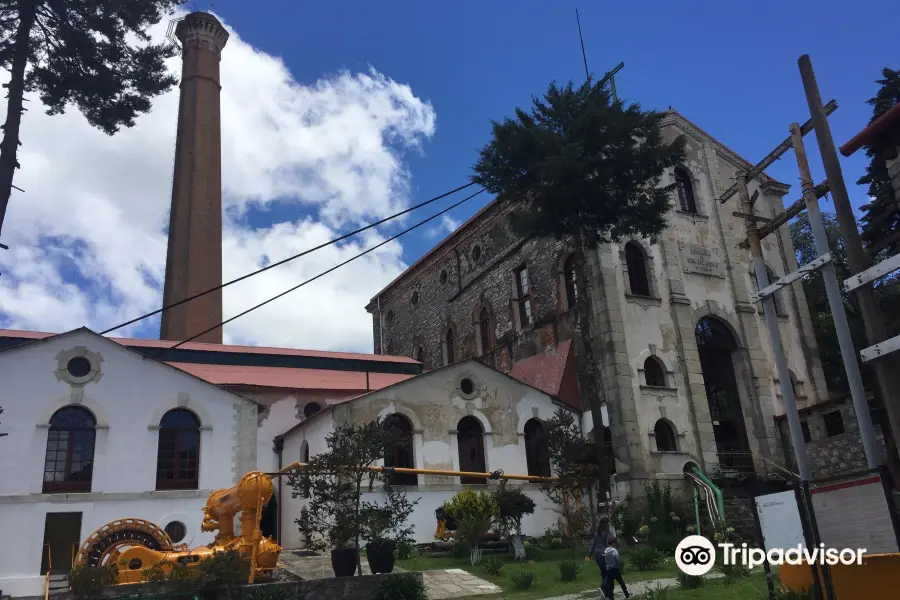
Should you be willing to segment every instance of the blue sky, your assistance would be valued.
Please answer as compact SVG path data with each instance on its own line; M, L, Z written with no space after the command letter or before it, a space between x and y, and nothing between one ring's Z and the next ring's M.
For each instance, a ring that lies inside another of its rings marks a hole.
M233 32L222 56L222 157L225 206L224 278L232 279L467 182L479 148L489 140L491 120L500 120L545 91L550 80L583 82L584 71L574 11L580 10L589 67L596 76L625 61L616 79L619 96L662 111L670 105L745 158L755 163L787 136L789 123L809 118L796 60L805 52L811 55L824 99L837 98L840 108L830 119L838 146L870 120L869 99L883 66L900 67L896 46L900 7L896 2L772 2L592 3L520 1L493 2L220 0L188 7L216 12ZM100 330L160 307L178 97L177 88L159 98L134 127L110 137L90 127L76 109L55 117L33 110L25 114L17 185L29 193L13 196L3 234L11 249L0 254L0 327L63 331L84 325ZM341 350L372 350L372 324L363 307L374 294L489 199L483 196L452 212L452 222L418 231L224 328L227 342ZM450 198L387 228L314 254L225 290L224 313L227 318L310 278L450 203ZM865 203L865 192L854 185L867 163L863 155L841 160L855 205ZM788 202L800 193L792 153L767 172L793 187ZM158 317L116 334L157 337ZM813 136L806 141L817 183L824 178ZM160 23L150 34L160 40L168 24ZM168 66L179 72L177 57Z
M867 124L871 110L864 102L877 90L874 82L883 66L897 67L896 25L900 20L900 3L800 2L549 2L545 1L440 3L403 0L388 2L300 2L219 0L212 6L252 44L283 58L297 80L306 83L338 70L363 71L370 65L397 81L409 84L417 96L432 103L437 114L437 132L424 146L424 156L409 156L415 196L423 199L466 182L478 149L489 139L490 121L510 114L514 106L527 104L532 94L540 94L551 80L583 82L584 71L574 9L579 8L589 69L598 75L624 60L626 68L615 77L619 95L653 109L673 107L751 162L756 162L788 135L790 121L804 122L809 116L797 65L800 54L810 53L825 103L837 98L840 109L829 119L838 146ZM856 205L865 201L864 190L854 185L866 163L863 153L843 161L844 174ZM793 187L789 200L799 197L799 184L792 153L767 172ZM404 259L412 261L434 243L416 231L404 245ZM807 143L816 182L825 179L812 135ZM467 218L486 201L481 197L453 212L458 221Z

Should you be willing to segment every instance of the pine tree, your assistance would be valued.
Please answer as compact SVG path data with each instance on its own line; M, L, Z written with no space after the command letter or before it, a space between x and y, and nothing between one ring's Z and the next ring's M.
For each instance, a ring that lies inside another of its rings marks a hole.
M564 87L551 83L543 99L533 98L530 112L516 107L515 118L493 123L492 140L480 151L472 180L515 205L513 225L519 235L572 240L576 249L576 277L584 293L577 294L577 333L584 351L587 391L594 420L595 440L602 502L606 500L609 484L605 431L600 418L602 402L594 352L591 287L585 258L601 244L633 235L654 239L664 230L671 203L671 188L659 186L664 171L684 160L684 140L680 136L670 143L663 142L661 130L662 113L643 111L639 105L614 102L605 84L587 82L576 89L571 82Z
M897 210L897 202L884 159L874 150L867 148L866 153L871 160L866 169L866 174L856 182L860 185L868 185L868 194L871 199L870 203L860 207L864 214L861 219L862 237L866 247L876 248L878 243L888 239L893 240L875 254L893 255L900 247L900 239L894 239L900 229L900 210ZM881 87L875 96L867 101L873 108L872 122L900 102L900 71L884 68L882 72L882 79L876 81Z
M19 166L17 158L25 93L36 92L49 115L61 114L69 105L75 105L92 125L112 136L121 128L134 126L136 117L150 109L151 99L169 90L178 80L167 72L164 62L175 51L168 43L152 44L146 30L173 10L181 0L0 0L0 65L9 71L6 119L0 144L0 229L3 223L12 188L15 171Z

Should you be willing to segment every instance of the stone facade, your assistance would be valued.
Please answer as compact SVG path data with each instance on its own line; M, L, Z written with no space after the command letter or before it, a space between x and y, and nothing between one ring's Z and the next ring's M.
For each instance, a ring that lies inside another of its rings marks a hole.
M868 470L867 462L855 410L849 397L836 400L823 402L801 410L801 420L809 461L812 480L816 480L849 473ZM796 466L787 419L779 417L778 422L780 434L784 444L787 464L796 473ZM886 454L884 437L877 420L873 414L873 423L882 461Z
M685 206L675 197L667 229L657 242L637 239L602 246L585 258L592 299L593 348L600 378L600 392L607 405L619 477L636 481L664 473L679 477L687 461L711 470L718 464L723 450L757 454L780 461L780 443L773 417L782 413L770 341L761 312L749 301L753 285L749 252L739 247L744 235L744 221L733 215L738 201L717 202L738 173L751 165L672 110L664 118L664 136L685 135L687 159L680 169L664 175L663 184L685 181L693 200ZM367 309L372 313L376 352L421 357L427 369L447 363L447 331L453 331L454 360L475 356L504 372L515 362L573 337L574 313L569 306L563 267L571 249L564 241L516 238L508 225L509 203L496 200L458 229L373 298ZM803 293L791 288L778 293L780 336L795 381L811 404L827 396L811 321ZM716 434L724 425L714 421L706 391L710 353L703 354L695 336L699 322L714 321L729 341L730 362L723 369L734 372L728 393L734 416L732 420L740 448L717 443ZM787 230L763 240L763 252L773 278L798 268ZM754 210L762 217L782 213L788 187L763 176L748 187L761 193ZM515 271L525 265L529 276L532 323L520 325ZM657 435L660 421L673 433L674 443L661 444ZM487 344L478 321L484 308L489 319ZM662 371L662 380L647 378L648 360ZM580 372L584 372L583 340L576 339ZM590 405L582 384L582 405Z

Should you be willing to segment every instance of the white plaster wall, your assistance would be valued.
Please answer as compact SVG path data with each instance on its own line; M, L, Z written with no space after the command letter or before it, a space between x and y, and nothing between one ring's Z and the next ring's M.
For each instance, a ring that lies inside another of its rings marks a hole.
M105 522L125 517L148 518L164 528L167 514L184 515L184 523L199 530L200 510L212 489L232 486L238 472L253 466L256 444L256 423L247 424L246 416L255 414L257 405L178 370L146 358L90 332L81 330L0 353L0 406L4 406L3 427L9 435L3 438L0 456L0 578L5 594L14 588L13 578L39 577L45 512L84 511L82 538ZM57 409L77 402L95 414L98 424L96 438L91 492L82 494L41 494L49 418ZM155 491L159 419L168 410L181 406L194 411L201 420L199 491ZM58 365L57 354L81 346L102 356L101 377L85 385L82 392L54 376Z
M454 489L434 490L420 490L410 491L408 495L410 500L420 499L408 521L414 529L415 542L421 544L430 543L436 541L434 537L437 526L435 511L456 494ZM560 516L554 504L550 502L537 486L531 485L522 486L522 491L534 501L536 506L534 514L524 517L522 524L522 531L524 535L533 536L539 536L556 523ZM384 503L386 499L384 493L376 491L362 494L363 501ZM485 491L491 491L494 487L474 486Z
M312 417L300 427L284 437L284 443L282 453L282 468L294 462L303 462L305 445L309 444L310 458L327 450L326 436L334 430L334 420L332 412L323 412ZM304 546L295 520L300 517L302 508L307 501L301 497L292 498L292 490L286 478L281 478L275 492L280 494L279 509L279 514L281 521L281 545L286 548L295 549Z
M120 501L59 501L0 505L0 570L0 590L12 596L42 596L44 591L44 577L40 575L43 546L43 534L46 512L82 512L81 540L85 538L104 524L125 517L137 517L151 521L162 526L174 520L184 523L188 531L183 542L195 547L212 542L214 534L200 532L200 526L205 497L186 499L143 499ZM73 556L51 556L54 566L71 563Z

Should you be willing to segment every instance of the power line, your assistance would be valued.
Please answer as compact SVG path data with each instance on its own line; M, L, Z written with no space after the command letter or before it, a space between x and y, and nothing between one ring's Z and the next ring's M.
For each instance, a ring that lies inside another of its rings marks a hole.
M312 248L217 286L198 293L145 314L100 332L100 335L105 335L122 328L158 314L234 284L299 258L326 247L342 241L404 215L412 211L430 204L476 184L471 182L411 207L405 210L360 228Z
M225 320L221 323L198 333L172 346L167 346L164 350L174 349L223 326L288 294L336 270L394 240L418 228L452 210L485 191L482 189L443 210L368 249L333 267L267 300Z

